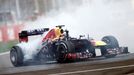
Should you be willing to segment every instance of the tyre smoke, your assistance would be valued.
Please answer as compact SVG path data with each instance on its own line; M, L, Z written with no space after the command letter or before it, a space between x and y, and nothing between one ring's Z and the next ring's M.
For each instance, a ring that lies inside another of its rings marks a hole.
M133 37L134 28L133 30L134 25L133 20L134 22L134 9L132 0L90 0L92 1L85 3L85 1L82 5L78 6L69 5L69 9L66 9L66 8L59 11L49 11L51 12L47 15L38 17L38 18L36 21L32 22L27 22L26 25L25 29L32 29L49 27L53 27L57 25L66 25L66 27L69 31L71 36L76 37L77 37L82 34L83 35L88 35L89 33L89 36L94 38L98 40L101 40L102 37L107 35L111 35L115 36L118 40L121 46L128 46L130 52L134 52L133 42L134 40L134 35Z
M24 57L24 61L26 61L34 58L35 56L39 51L38 49L41 44L41 38L38 37L38 39L35 39L28 42L23 42L16 45L19 46L23 51Z

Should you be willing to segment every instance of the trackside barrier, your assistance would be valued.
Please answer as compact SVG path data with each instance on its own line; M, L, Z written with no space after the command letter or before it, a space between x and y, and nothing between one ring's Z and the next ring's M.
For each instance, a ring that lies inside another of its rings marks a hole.
M16 25L8 26L4 25L0 27L0 42L6 42L14 40L17 40L19 38L18 33L23 29L24 25Z

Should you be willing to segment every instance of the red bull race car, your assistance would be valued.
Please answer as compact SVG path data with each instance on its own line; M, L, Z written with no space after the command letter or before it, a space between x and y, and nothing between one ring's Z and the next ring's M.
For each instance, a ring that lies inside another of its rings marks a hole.
M96 54L96 50L100 49L101 54L100 56L110 57L114 57L119 53L128 53L128 48L126 47L119 47L119 46L118 42L116 38L112 36L104 36L101 41L96 41L93 39L72 38L73 37L69 36L69 32L68 30L64 30L61 28L65 25L60 25L50 30L49 28L36 29L28 31L28 30L21 31L19 34L19 43L11 48L10 53L10 59L13 65L17 67L18 66L22 66L26 65L28 61L38 61L38 62L43 61L45 61L43 62L52 60L57 62L58 63L71 62L76 60L80 60L92 58L97 56ZM30 41L29 40L29 36L33 36L35 35L41 35L41 37L37 39Z

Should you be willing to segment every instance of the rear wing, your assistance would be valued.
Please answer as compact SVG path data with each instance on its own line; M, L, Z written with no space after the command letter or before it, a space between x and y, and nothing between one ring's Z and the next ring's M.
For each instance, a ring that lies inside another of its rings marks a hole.
M44 28L40 29L28 30L21 31L19 34L19 42L28 42L28 36L41 35L45 32L49 30L49 28Z

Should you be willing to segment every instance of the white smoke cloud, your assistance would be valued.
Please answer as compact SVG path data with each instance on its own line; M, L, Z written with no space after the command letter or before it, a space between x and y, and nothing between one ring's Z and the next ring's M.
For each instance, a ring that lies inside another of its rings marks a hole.
M26 61L30 59L34 59L32 58L40 51L36 49L40 48L38 47L41 46L42 42L41 44L42 41L40 40L43 39L38 37L38 39L35 39L30 41L26 43L27 42L23 42L16 45L19 46L23 51L24 57L24 61Z

